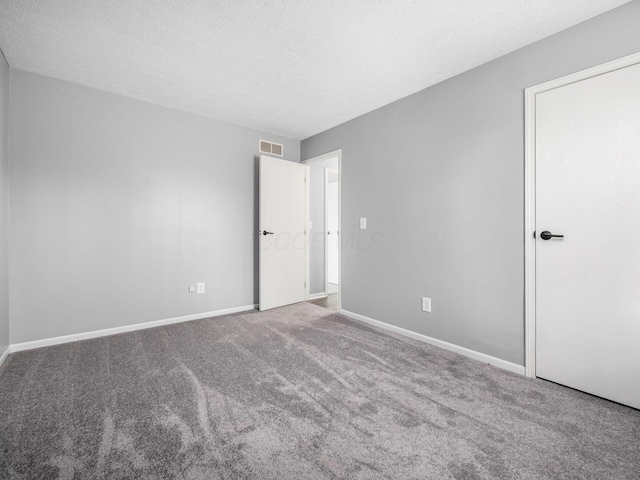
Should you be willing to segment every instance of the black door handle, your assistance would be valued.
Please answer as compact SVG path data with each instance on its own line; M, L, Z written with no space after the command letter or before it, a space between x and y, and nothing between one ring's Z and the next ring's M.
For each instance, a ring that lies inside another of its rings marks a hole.
M262 235L271 235L275 234L273 232L269 232L265 230L266 231L259 232L259 234L262 233Z
M543 231L542 233L541 231L540 237L544 240L549 240L552 238L562 238L565 236L563 235L550 234L552 233L548 231Z

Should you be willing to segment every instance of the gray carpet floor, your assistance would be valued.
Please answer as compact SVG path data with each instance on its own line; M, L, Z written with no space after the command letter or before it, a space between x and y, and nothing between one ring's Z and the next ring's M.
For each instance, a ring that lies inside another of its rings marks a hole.
M0 370L0 478L7 479L552 479L640 479L640 412L541 380L529 379L353 321L315 305L303 303L267 312L253 312L179 324L12 354Z

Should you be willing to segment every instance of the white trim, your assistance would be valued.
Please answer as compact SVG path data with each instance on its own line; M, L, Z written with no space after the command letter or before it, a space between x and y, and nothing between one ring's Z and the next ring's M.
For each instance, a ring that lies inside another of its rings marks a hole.
M342 222L342 190L343 186L342 165L342 152L341 149L337 151L338 155L338 175L339 187L338 210L338 233L339 237L338 248L338 297L337 307L339 313L341 311L342 299L342 237L343 233Z
M311 235L311 230L309 229L310 213L310 180L311 182L310 167L305 164L305 201L306 205L305 212L305 234L306 238L305 245L305 299L310 299L310 257Z
M338 203L339 207L338 218L338 230L341 237L343 230L342 225L342 190L343 186L342 177L342 150L338 149L330 152L300 161L308 166L328 159L337 157L338 159L339 196ZM339 244L338 259L338 312L341 312L342 296L342 243L340 238Z
M470 358L517 374L524 375L525 371L525 367L514 363L460 346L430 337L383 322L358 314L345 310L341 310L341 314L353 319L394 332L423 342L446 350L451 351Z
M326 298L327 296L326 292L319 292L321 293L317 293L309 295L309 300L313 300L317 299Z
M310 165L324 161L333 158L338 157L340 160L341 154L341 149L333 151L307 159L301 161L302 164Z
M535 204L535 144L535 96L528 88L525 92L525 178L524 186L525 192L525 224L524 228L525 282L525 294L524 298L525 306L525 374L529 377L535 377L535 320L536 316L535 307L535 280L536 276L535 263L535 240L533 236L536 227Z
M640 63L640 52L614 60L574 73L540 84L525 89L526 94L535 94L540 93L581 81L586 79L605 74Z
M16 344L12 344L9 348L11 353L38 348L106 336L167 325L213 317L257 309L257 305L248 305L244 306L224 309L208 312L177 317L118 327L56 337Z
M558 88L640 63L640 52L625 57L553 80L525 89L525 227L525 339L525 370L528 377L536 377L535 339L536 325L536 295L535 282L536 274L535 265L536 261L535 240L533 236L536 228L535 201L536 188L535 184L536 144L536 95L554 89Z
M11 346L7 346L5 350L0 356L0 368L10 353L11 351Z

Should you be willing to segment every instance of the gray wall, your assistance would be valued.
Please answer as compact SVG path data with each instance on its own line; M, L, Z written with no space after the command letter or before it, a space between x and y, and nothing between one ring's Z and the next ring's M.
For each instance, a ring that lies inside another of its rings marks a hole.
M10 69L1 51L0 53L0 356L4 353L9 343L9 290L8 239L9 201L9 93Z
M11 240L12 250L10 297L11 344L253 304L257 301L257 253L256 162L259 137L284 144L285 153L291 161L299 161L299 142L184 113L17 70L12 70L11 113ZM188 285L206 281L206 294L188 294Z
M325 230L325 168L329 168L338 169L338 157L327 160L310 165L310 218L312 222L310 253L310 294L325 292Z
M302 159L342 148L342 237L361 234L360 243L343 248L342 283L342 305L344 309L522 365L524 361L524 233L524 116L523 93L524 88L640 51L640 2L636 1L320 134L302 141ZM420 296L431 296L433 314L420 312ZM368 231L358 231L358 217L368 217ZM383 241L381 248L373 248L374 233Z

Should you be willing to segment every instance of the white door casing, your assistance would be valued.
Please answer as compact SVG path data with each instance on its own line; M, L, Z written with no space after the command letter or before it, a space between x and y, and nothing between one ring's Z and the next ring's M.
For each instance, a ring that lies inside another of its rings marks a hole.
M342 151L340 149L303 160L302 163L306 165L311 165L323 162L330 159L334 158L338 159L338 203L338 231L342 233L342 214L341 210L342 200ZM338 312L342 311L342 249L339 244L338 253ZM325 272L325 295L327 284L326 286L327 273ZM326 261L325 263L325 269L326 271Z
M305 301L307 297L307 238L308 198L306 181L308 166L284 160L262 155L259 162L259 309L264 310L299 302Z
M527 109L529 130L528 141L528 172L527 313L527 373L629 405L640 408L640 249L637 242L640 237L640 71L639 58L628 58L590 72L528 90ZM542 231L565 235L564 238L540 239Z

